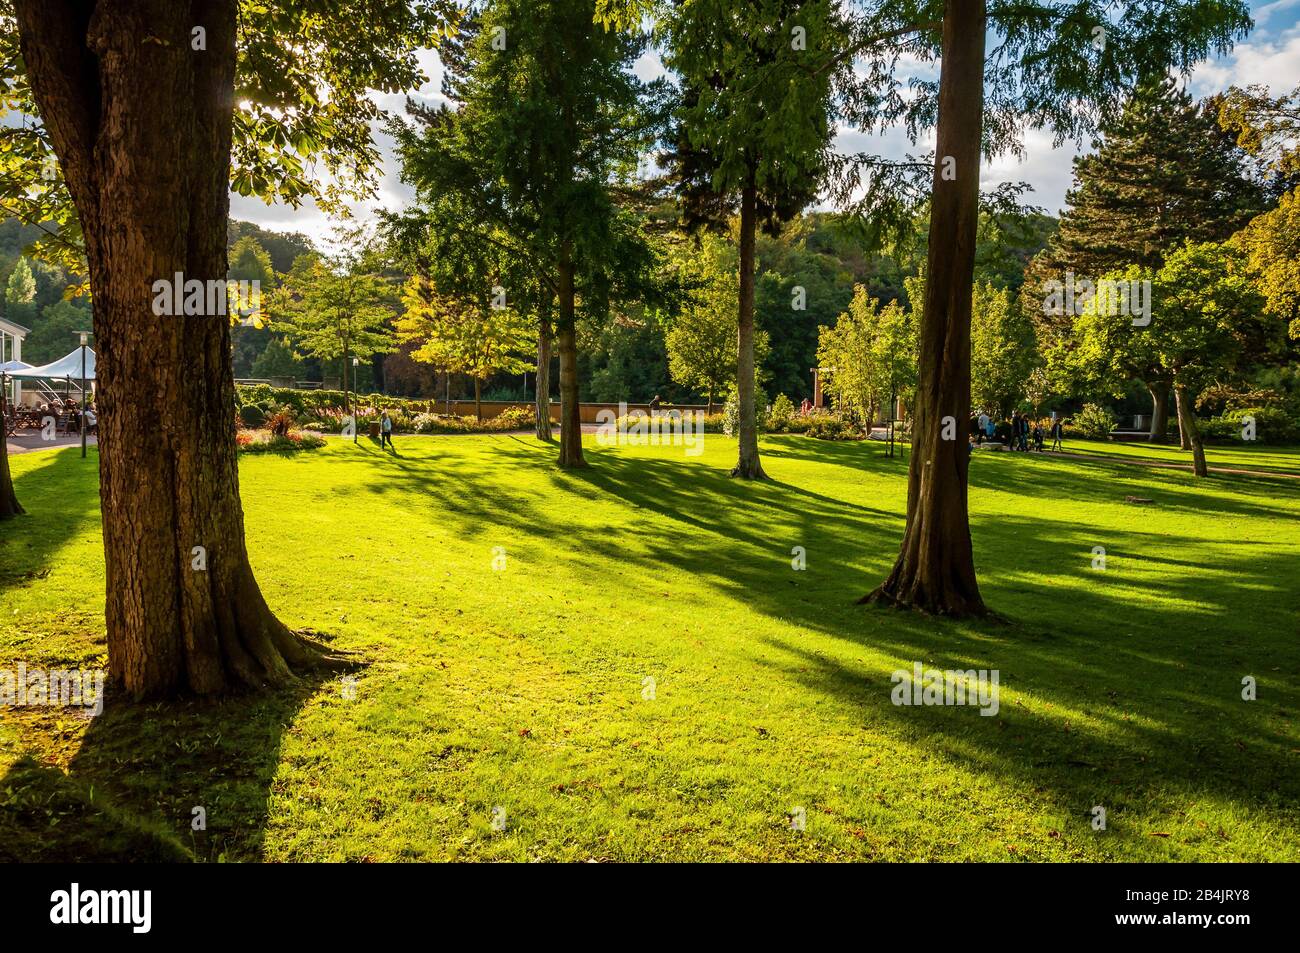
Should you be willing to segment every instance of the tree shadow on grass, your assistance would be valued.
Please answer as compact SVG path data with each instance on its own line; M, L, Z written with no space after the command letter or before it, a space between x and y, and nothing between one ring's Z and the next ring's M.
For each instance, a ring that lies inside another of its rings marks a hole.
M259 857L284 732L291 731L298 712L319 692L329 675L308 672L293 687L217 700L132 704L109 690L102 713L92 718L83 707L0 707L0 763L9 763L0 783L0 862L250 860ZM50 454L49 461L16 477L16 486L30 514L7 524L0 542L0 591L31 584L50 569L63 546L100 523L96 460L89 458L90 474L81 468L76 447ZM27 639L16 645L0 641L0 669L15 675L20 660L28 671L96 670L105 647L100 635L69 658L66 647ZM205 810L205 830L194 830L195 807Z
M969 471L972 490L1006 490L1037 495L1046 505L1058 500L1090 500L1120 504L1129 496L1152 500L1150 504L1134 504L1135 519L1141 520L1140 507L1147 505L1189 513L1218 513L1267 518L1292 517L1291 511L1276 506L1276 500L1300 497L1300 483L1280 478L1216 475L1199 479L1177 470L1136 467L1101 458L1094 460L1064 459L1046 455L1014 453L990 459L975 458Z
M82 728L86 715L70 708L7 709L4 718L24 752L0 780L0 861L80 862L87 861L238 861L259 859L285 731L290 731L300 710L319 693L326 677L315 674L286 689L219 699L137 704L115 699L110 687L104 711ZM73 746L76 752L63 764L58 752ZM193 829L201 815L204 829Z
M1292 638L1294 554L1275 544L1213 543L1213 566L1180 555L1204 540L1148 530L1137 514L1131 526L1104 531L1112 569L1102 576L1089 568L1098 528L1050 515L1053 499L1113 499L1125 489L1063 467L1038 467L1019 459L998 464L1019 468L1014 492L1043 502L1049 515L976 513L973 532L986 598L1013 621L1005 626L938 620L852 604L892 565L904 521L897 508L854 504L795 483L742 483L692 461L592 452L586 471L557 472L552 448L509 437L496 439L489 456L466 457L455 445L424 445L409 459L377 458L370 493L418 490L454 532L472 534L504 526L520 536L554 544L553 556L580 572L599 555L651 571L670 568L767 616L833 637L835 650L812 649L794 638L765 633L736 649L781 679L798 682L858 712L863 723L933 751L977 775L1084 814L1096 803L1148 824L1199 802L1224 800L1280 823L1281 837L1292 838L1300 772L1294 771L1297 651ZM108 709L88 730L67 771L20 759L0 785L20 791L20 802L0 808L0 844L22 844L25 855L50 859L163 856L243 859L259 856L283 733L321 685L308 684L295 691L223 702ZM1005 691L1000 716L986 719L967 709L894 707L889 672L915 660L930 668L999 669ZM1252 482L1231 481L1232 498L1217 502L1180 483L1176 474L1140 482L1162 506L1277 519L1293 515ZM594 504L625 505L638 515L629 525L579 533L546 508L550 494L501 480L500 467L541 467L550 488ZM976 491L1006 490L1012 474L977 468ZM1261 701L1240 701L1240 676L1259 677ZM826 444L827 464L858 466L846 450ZM207 809L208 832L189 831L194 806ZM28 709L21 731L56 731ZM807 547L808 570L792 572L790 549ZM1208 831L1205 837L1222 840L1233 832ZM63 831L48 841L51 820Z
M972 536L986 600L1011 620L1009 625L943 620L854 605L892 566L902 532L901 492L884 507L841 500L809 486L817 477L745 483L689 459L591 451L584 471L559 472L548 448L511 437L496 442L493 454L466 457L450 444L383 467L372 492L419 491L454 533L472 534L498 528L548 546L548 558L565 563L576 579L605 559L654 573L667 569L776 620L832 637L836 651L812 650L795 639L764 634L737 652L860 713L862 722L942 754L974 773L1078 812L1081 825L1093 804L1105 804L1149 825L1198 803L1227 801L1294 840L1300 776L1294 768L1300 663L1293 638L1295 546L1244 539L1213 542L1161 530L1135 505L1132 522L1101 527L1053 511L1061 500L1123 505L1125 495L1149 497L1158 511L1293 521L1296 487L1243 476L1198 483L1186 474L1113 464L1014 456L974 461L972 492L1015 495L1004 513L976 505ZM917 660L927 667L1000 670L1006 692L1000 717L984 718L966 709L896 707L890 702L890 673ZM517 467L539 468L550 489L591 505L623 506L636 516L617 525L572 527L548 509L549 493L501 480L499 470ZM859 452L862 447L806 441L812 460L903 479L905 462ZM1242 701L1240 679L1247 674L1260 679L1260 702ZM1092 546L1104 544L1110 563L1104 575L1091 569ZM804 459L803 444L784 443L764 454ZM807 571L791 570L792 547L806 548ZM1207 831L1205 837L1226 842L1233 832Z
M789 640L767 639L792 657L781 673L862 710L864 722L894 726L970 763L1086 811L1108 784L1134 796L1133 809L1151 815L1205 798L1227 798L1246 809L1294 814L1300 798L1300 774L1294 766L1300 651L1285 634L1294 629L1294 547L1234 540L1216 543L1150 529L1139 516L1123 531L1104 530L1110 572L1090 568L1099 529L1068 520L1022 515L975 515L972 532L988 600L1013 619L1010 626L955 622L851 605L878 574L855 586L859 566L882 575L892 563L903 515L849 504L799 487L774 484L742 485L671 462L608 455L584 475L585 482L636 507L713 533L710 544L691 546L670 537L641 546L646 562L674 565L771 617L831 635L863 650L857 663L815 652ZM918 660L928 668L998 669L1033 717L1013 707L1009 719L963 719L947 710L901 708L890 703L890 672ZM1176 481L1157 479L1151 493L1163 507L1274 519L1293 518L1293 512L1272 502L1269 487L1233 480L1229 496L1206 498ZM1018 492L1095 497L1116 487L1055 470L1030 473ZM808 547L809 573L799 580L777 558L778 546L802 538ZM1240 680L1248 674L1259 679L1261 702L1242 701ZM1167 554L1207 550L1202 563Z
M90 526L99 523L98 474L98 449L93 447L84 461L80 459L80 448L67 448L24 455L21 472L14 474L15 493L26 510L25 514L0 524L0 593L28 585L48 571L58 552ZM29 461L40 461L29 468Z

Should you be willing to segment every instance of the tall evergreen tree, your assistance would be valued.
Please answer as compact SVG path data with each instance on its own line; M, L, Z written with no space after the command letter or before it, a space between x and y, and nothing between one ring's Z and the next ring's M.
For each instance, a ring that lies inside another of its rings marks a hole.
M35 312L36 283L30 265L25 257L19 257L7 281L4 296L4 316L11 321L30 328Z
M467 262L469 274L499 273L510 306L546 317L554 301L554 330L559 352L561 411L560 467L585 466L581 445L576 325L578 314L603 315L612 299L634 299L653 286L657 260L635 217L618 201L654 131L647 108L650 89L635 76L631 67L646 46L646 38L633 31L610 31L595 22L596 0L500 0L484 7L465 42L446 61L445 91L457 109L416 110L421 126L394 125L406 178L416 186L421 204L390 225L405 253L441 284L456 280L456 262ZM550 363L543 329L538 365Z
M1118 116L1102 125L1092 153L1075 158L1075 184L1066 195L1068 205L1050 249L1057 266L1094 279L1106 272L1133 264L1146 268L1158 268L1168 254L1187 242L1223 241L1265 208L1265 196L1261 182L1248 166L1246 153L1219 124L1213 109L1197 103L1169 77L1138 85Z

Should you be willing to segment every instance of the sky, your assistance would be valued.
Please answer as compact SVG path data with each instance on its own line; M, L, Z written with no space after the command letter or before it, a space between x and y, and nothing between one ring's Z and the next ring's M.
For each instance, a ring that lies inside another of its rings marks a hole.
M1232 86L1265 85L1277 96L1300 86L1300 0L1272 0L1250 4L1256 28L1227 55L1198 63L1191 76L1188 90L1198 99ZM1050 131L1029 131L1024 135L1024 156L1004 155L984 164L980 177L985 190L1007 181L1028 183L1034 190L1022 199L1055 215L1060 211L1072 178L1072 159L1091 144L1068 142L1054 148ZM311 203L294 209L232 194L231 216L279 231L299 231L328 247L331 221ZM362 222L372 220L376 208L398 209L412 202L414 192L401 181L390 138L379 131L376 137L384 157L375 200L352 205L353 214ZM842 151L870 151L892 160L933 150L933 130L914 145L899 128L872 137L853 129L840 129L836 146ZM425 49L418 56L429 81L411 96L428 104L443 101L440 93L441 67L436 53ZM663 73L657 57L652 52L636 63L636 72L644 79ZM406 95L376 95L376 101L391 112L403 113ZM919 64L913 75L936 78L930 64Z

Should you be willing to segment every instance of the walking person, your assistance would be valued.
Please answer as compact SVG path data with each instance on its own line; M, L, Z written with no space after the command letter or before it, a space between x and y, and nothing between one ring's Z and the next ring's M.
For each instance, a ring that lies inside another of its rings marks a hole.
M381 435L381 451L386 444L395 454L395 449L392 439L392 420L386 410L382 414L380 423Z
M1062 442L1062 432L1063 430L1061 418L1057 417L1053 421L1051 429L1052 441L1051 449L1054 451L1059 451L1063 449Z
M986 435L991 435L990 418L986 412L981 411L978 418L979 435L977 442L982 444Z

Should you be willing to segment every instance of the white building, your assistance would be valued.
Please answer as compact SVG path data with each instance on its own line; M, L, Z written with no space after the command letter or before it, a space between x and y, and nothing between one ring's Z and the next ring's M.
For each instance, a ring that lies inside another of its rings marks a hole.
M22 361L22 343L30 330L18 324L0 318L0 366L10 361ZM16 404L21 400L21 384L16 381L9 381L6 399Z

